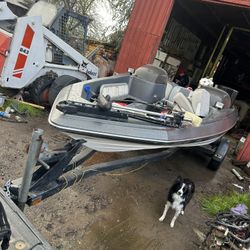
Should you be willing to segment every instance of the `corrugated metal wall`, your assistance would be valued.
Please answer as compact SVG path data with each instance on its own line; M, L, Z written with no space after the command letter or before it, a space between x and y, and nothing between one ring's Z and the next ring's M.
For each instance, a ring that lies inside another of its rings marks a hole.
M126 72L129 67L133 68L137 68L140 66L148 63L152 63L161 40L166 25L172 10L173 6L175 0L135 0L135 5L133 9L120 51L118 57L117 62L115 68L115 72L119 73ZM205 2L209 2L219 4L224 4L233 5L241 7L250 8L250 0L199 0Z
M173 17L169 22L163 38L162 39L161 43L163 48L166 53L175 56L182 58L184 57L185 58L191 61L193 60L199 48L201 41L200 39L185 27L181 24L177 22Z
M127 72L128 68L137 68L142 65L149 63L152 63L159 45L166 25L172 10L174 0L136 0L135 3L124 38L119 54L115 68L115 72L120 73Z

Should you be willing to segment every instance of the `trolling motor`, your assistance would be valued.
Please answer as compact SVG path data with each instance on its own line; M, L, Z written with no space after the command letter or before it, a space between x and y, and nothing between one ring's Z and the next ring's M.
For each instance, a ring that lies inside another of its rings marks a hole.
M0 241L2 241L1 248L3 250L7 250L9 247L9 243L11 235L11 231L9 223L7 219L6 213L4 208L1 202L0 203Z
M104 96L101 94L99 94L97 98L97 107L102 110L105 111L110 111L112 107L112 103L111 98L109 95Z
M112 103L110 95L102 96L104 95L100 94L99 95L92 91L90 86L88 85L87 84L84 88L84 90L86 94L86 99L92 102L96 101L97 105L98 108L103 111L110 111L112 107Z

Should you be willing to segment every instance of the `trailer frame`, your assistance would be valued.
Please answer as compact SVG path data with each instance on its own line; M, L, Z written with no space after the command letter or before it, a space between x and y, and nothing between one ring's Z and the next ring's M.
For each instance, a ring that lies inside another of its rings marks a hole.
M16 203L19 208L23 211L26 204L30 206L35 205L61 191L87 178L98 174L121 169L127 167L137 167L139 165L154 161L162 160L167 158L174 154L179 148L173 148L148 154L148 153L142 155L91 165L84 168L78 167L87 161L95 152L95 151L84 146L85 140L72 140L61 148L50 152L40 153L43 142L42 136L44 130L38 129L32 132L32 139L28 154L26 165L24 171L23 178L19 178L15 180L10 180L6 183L4 188L9 197Z

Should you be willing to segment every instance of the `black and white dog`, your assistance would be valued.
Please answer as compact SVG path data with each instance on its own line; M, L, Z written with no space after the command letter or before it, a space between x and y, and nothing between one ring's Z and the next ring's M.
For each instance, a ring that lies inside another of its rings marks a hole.
M162 222L165 218L168 211L170 207L175 210L175 214L170 224L170 227L173 228L176 220L180 214L184 215L184 211L186 206L189 202L191 199L193 195L195 190L195 186L193 182L189 179L185 178L183 180L183 178L179 176L175 181L175 182L170 189L168 195L167 201L162 215L158 220Z

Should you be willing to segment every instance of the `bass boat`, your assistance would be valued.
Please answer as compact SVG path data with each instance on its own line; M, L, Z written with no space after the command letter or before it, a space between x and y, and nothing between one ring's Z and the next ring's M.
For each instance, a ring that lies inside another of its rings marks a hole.
M200 86L194 90L181 87L169 81L166 71L152 65L146 65L139 68L132 74L124 74L80 82L65 87L60 91L52 107L49 117L49 123L67 134L74 139L84 139L84 145L98 151L108 152L163 148L203 146L210 144L219 139L236 124L238 117L237 111L233 105L229 93L219 88L206 86Z

